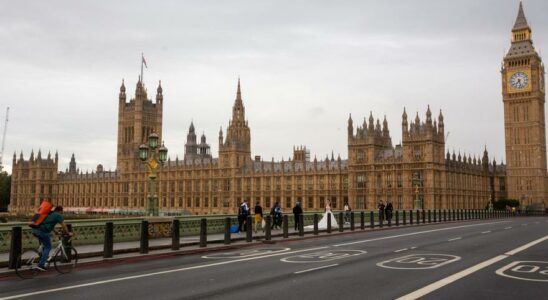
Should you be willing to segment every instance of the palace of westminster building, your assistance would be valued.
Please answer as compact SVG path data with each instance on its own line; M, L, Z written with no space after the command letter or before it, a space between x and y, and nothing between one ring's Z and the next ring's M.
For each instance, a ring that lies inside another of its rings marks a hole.
M239 203L246 199L253 207L257 201L268 211L277 201L286 212L299 201L307 211L322 210L328 200L335 209L340 209L345 201L354 209L376 209L378 201L391 201L396 209L408 209L483 208L491 201L503 198L518 199L524 204L539 203L548 204L544 103L544 66L532 43L531 32L520 3L518 15L512 31L511 47L504 58L501 71L507 165L490 160L487 150L478 157L445 152L445 121L441 112L435 117L428 107L422 119L419 115L408 117L404 108L402 118L402 143L393 146L387 121L374 120L372 114L359 125L349 116L347 127L348 142L348 159L329 157L311 160L307 147L294 147L293 157L286 161L264 161L259 156L251 157L250 128L246 119L239 81L231 119L225 132L221 129L218 136L219 151L217 159L213 157L204 135L197 141L194 124L190 125L183 160L169 160L158 170L157 193L160 212L189 212L195 214L217 214L236 213ZM74 154L66 171L58 172L58 155L43 157L40 151L26 159L22 155L13 157L11 200L9 211L13 213L29 213L37 208L41 199L48 196L68 209L89 208L100 210L114 210L143 211L147 208L148 182L147 171L138 157L139 146L147 142L149 133L157 133L162 141L162 115L164 102L161 84L157 89L155 102L149 99L143 83L139 80L136 85L135 96L128 102L124 83L120 86L118 120L117 171L106 171L98 164L96 171L83 173L77 167Z

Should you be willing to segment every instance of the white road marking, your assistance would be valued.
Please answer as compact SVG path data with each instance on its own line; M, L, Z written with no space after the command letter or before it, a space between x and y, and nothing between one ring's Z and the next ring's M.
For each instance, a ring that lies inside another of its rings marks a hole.
M437 229L415 232L404 234L389 236L377 238L369 239L358 241L339 244L333 245L334 247L338 247L364 243L381 240L390 239L401 237L416 235L434 232L449 230L463 228L479 226L496 224L501 223L507 223L511 221L498 221L500 222L495 222L485 223L466 225L451 227Z
M74 289L85 287L105 284L133 279L143 278L160 275L185 271L199 269L228 264L244 261L254 260L262 258L279 256L288 254L305 252L324 249L329 248L326 246L319 247L299 250L289 252L277 253L260 256L256 256L239 259L225 261L201 265L156 272L124 277L117 278L87 283L44 290L8 296L9 297L0 298L0 300L6 300L26 297Z
M490 231L485 231L480 233L485 234L492 232Z
M412 254L405 256L391 259L377 263L376 265L380 267L391 269L402 269L406 270L415 269L434 269L459 260L462 258L454 255L442 254Z
M416 249L418 247L410 247L410 249Z
M300 274L308 272L331 267L338 266L338 264L331 264L333 265L329 265L315 268L299 271L294 272L294 274Z
M529 224L525 223L520 225L524 226L527 226Z
M417 299L426 295L458 280L482 269L506 258L544 241L548 239L548 235L533 241L515 249L507 252L505 254L497 256L461 271L452 275L437 281L413 292L398 298L397 300L410 300Z
M515 271L512 273L522 272L523 267L529 267L529 270L526 270L525 273L537 272L540 268L537 263L543 264L547 264L548 262L542 261L515 261L506 266L503 267L497 270L495 273L501 276L521 280L539 282L548 282L548 277L545 279L539 279L527 278L509 275L510 274L505 274L505 271L513 267L511 271ZM548 275L545 270L539 272L539 274ZM522 263L526 263L528 265L520 265ZM519 265L517 267L513 266Z
M507 228L503 228L506 230L513 228L511 227L505 227Z
M450 239L447 241L453 241L462 239L462 237L458 237Z
M408 250L408 248L402 248L404 249L395 250L394 252L396 253Z

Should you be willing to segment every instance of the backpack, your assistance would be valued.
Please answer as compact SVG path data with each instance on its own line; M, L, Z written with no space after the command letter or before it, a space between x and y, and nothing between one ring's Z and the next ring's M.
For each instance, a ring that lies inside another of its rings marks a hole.
M40 206L38 212L39 213L34 214L32 218L31 217L31 222L29 223L29 227L34 228L39 228L41 223L42 223L49 214L50 213L53 206L53 204L52 203L47 201L43 201Z

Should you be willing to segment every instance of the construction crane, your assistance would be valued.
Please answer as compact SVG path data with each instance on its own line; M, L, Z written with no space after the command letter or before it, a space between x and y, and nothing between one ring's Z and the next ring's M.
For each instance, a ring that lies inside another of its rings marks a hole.
M3 156L5 145L6 136L8 120L9 120L9 107L7 107L6 112L4 127L3 131L1 147L0 152L0 172L2 171L3 167Z

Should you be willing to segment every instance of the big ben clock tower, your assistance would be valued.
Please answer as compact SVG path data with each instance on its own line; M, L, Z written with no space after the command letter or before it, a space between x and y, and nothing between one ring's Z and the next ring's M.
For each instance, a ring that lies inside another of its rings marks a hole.
M544 103L545 99L544 66L540 57L533 46L531 31L524 14L522 5L520 1L518 16L512 30L512 37L511 46L504 59L502 70L502 89L504 108L505 132L505 145L507 164L507 189L509 198L519 200L524 205L543 202L548 205L546 194L547 180L547 174Z

